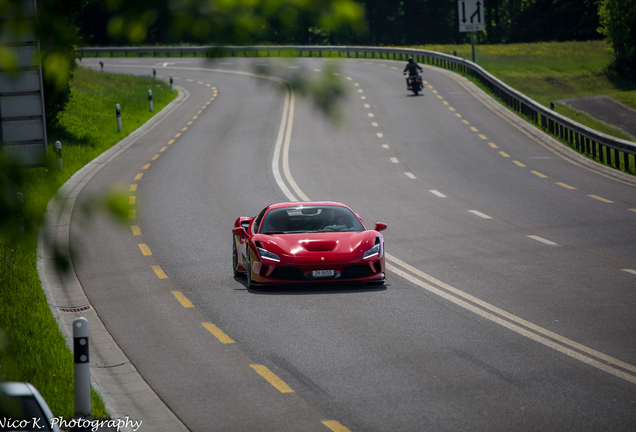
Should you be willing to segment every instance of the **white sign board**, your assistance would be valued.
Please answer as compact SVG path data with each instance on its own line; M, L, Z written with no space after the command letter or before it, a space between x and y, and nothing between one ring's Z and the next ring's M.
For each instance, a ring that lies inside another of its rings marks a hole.
M458 0L458 7L459 29L460 32L468 32L481 31L485 30L484 4L484 0Z

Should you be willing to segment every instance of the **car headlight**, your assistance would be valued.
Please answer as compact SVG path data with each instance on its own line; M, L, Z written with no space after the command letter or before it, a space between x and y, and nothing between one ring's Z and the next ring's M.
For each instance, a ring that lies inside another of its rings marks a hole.
M280 258L275 254L268 251L262 248L258 247L257 248L259 253L262 259L276 262L280 262Z
M370 249L365 252L363 256L363 259L369 259L377 255L379 255L380 251L380 244L378 243Z

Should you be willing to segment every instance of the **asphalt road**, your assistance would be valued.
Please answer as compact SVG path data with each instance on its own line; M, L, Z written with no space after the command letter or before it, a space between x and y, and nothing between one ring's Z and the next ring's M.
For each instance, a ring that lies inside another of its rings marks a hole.
M359 60L339 62L339 77L349 92L342 106L346 120L337 127L297 94L293 101L277 82L236 72L254 73L254 65L270 59L223 59L210 64L201 59L106 59L107 70L149 74L154 65L163 79L172 73L191 94L186 103L93 178L79 198L116 184L124 185L135 199L129 225L120 227L100 217L81 227L76 216L71 231L76 271L90 301L112 335L148 383L191 431L441 431L636 430L636 189L566 161L539 144L491 110L448 74L428 67L423 74L428 86L421 97L413 97L406 91L400 62ZM254 216L268 204L292 199L337 200L350 205L370 227L379 220L390 226L384 234L389 268L386 287L318 286L251 290L231 272L231 228L237 216ZM321 59L306 59L276 66L273 73L283 75L301 71L313 76L326 68ZM293 125L287 140L281 132L282 120Z

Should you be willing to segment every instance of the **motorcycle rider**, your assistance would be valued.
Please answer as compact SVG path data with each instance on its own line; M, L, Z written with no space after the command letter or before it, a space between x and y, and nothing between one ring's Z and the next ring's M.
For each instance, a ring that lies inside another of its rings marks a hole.
M423 69L416 63L414 61L413 57L410 57L406 66L403 72L409 72L409 76L419 76L418 70L423 72Z

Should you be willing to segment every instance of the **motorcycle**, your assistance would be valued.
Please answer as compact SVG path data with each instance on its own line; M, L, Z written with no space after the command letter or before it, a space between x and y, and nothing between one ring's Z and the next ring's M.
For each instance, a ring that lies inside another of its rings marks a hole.
M408 76L406 77L407 89L413 91L414 95L418 95L419 91L423 90L423 85L422 78L419 74L415 76ZM408 74L404 73L405 77Z

